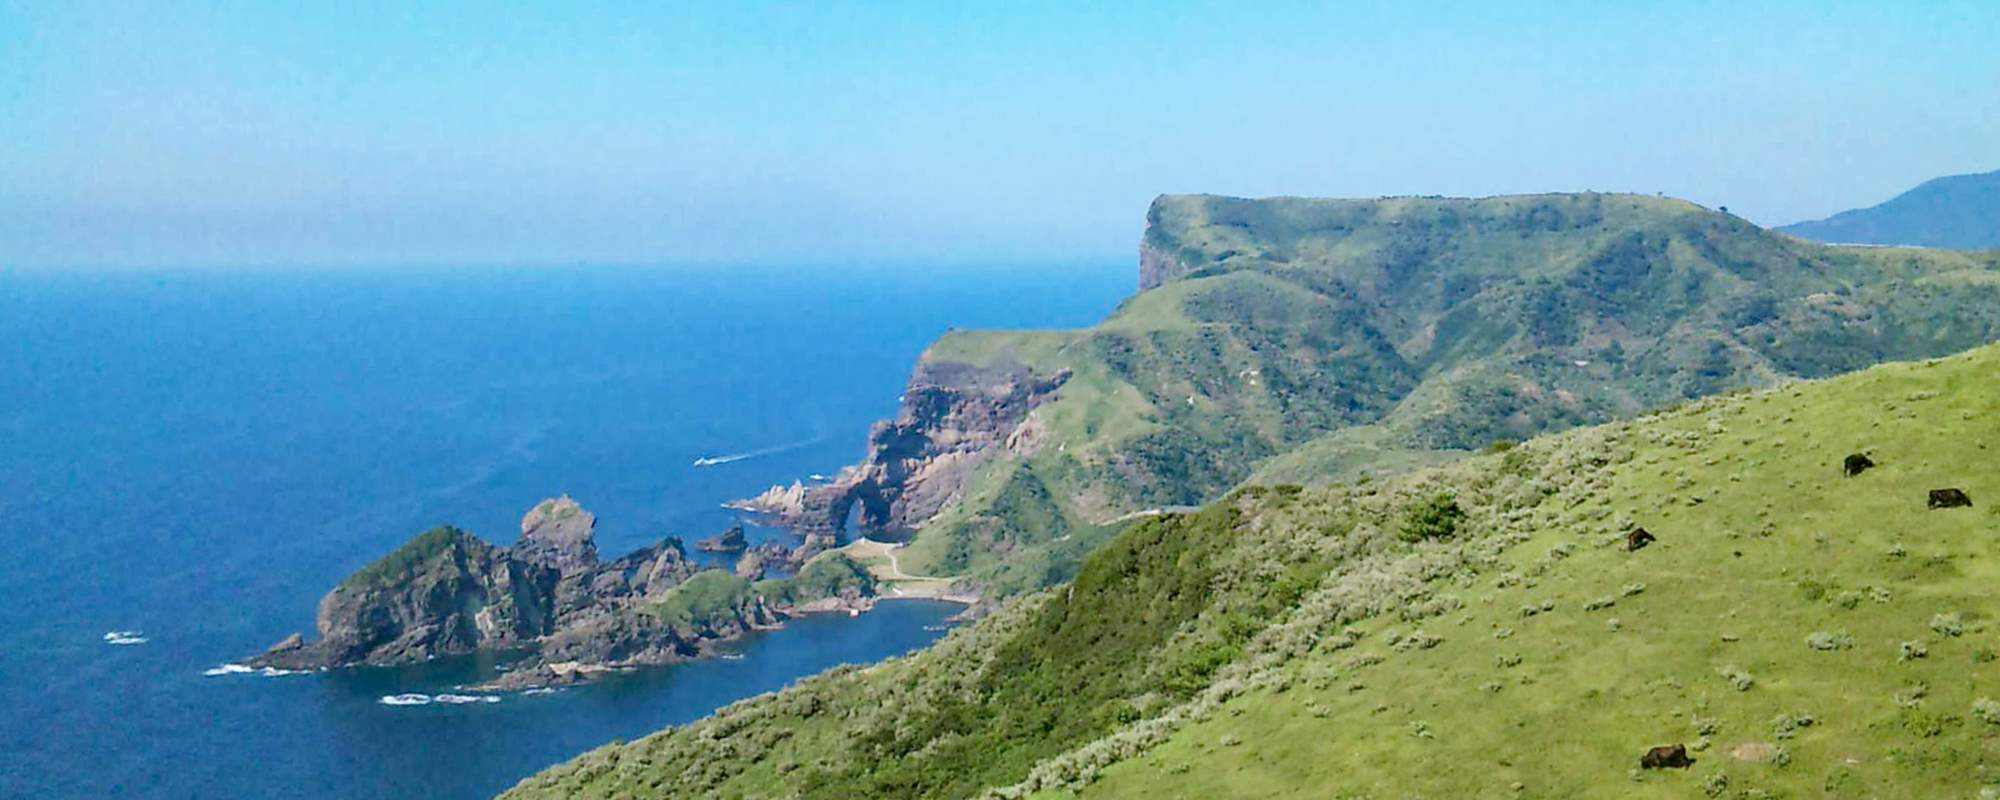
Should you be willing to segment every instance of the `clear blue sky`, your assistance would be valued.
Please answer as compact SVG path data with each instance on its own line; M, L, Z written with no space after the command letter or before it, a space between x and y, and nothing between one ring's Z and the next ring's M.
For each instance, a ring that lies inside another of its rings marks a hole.
M1928 177L2000 167L2000 2L1624 3L1311 4L853 3L755 5L723 2L519 3L172 3L0 0L0 266L303 265L529 262L826 262L1131 258L1149 199L1170 191L1265 195L1483 194L1582 189L1668 192L1774 225L1879 201Z

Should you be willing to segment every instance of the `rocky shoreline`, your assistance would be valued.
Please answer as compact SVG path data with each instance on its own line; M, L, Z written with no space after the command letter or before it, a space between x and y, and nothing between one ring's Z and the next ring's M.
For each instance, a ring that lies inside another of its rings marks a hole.
M747 512L806 536L807 546L833 547L853 522L863 531L909 531L921 526L961 493L976 468L1005 453L1029 454L1038 447L1043 433L1029 412L1056 397L1071 375L1067 369L1043 376L1018 363L983 368L953 361L920 361L906 388L896 419L878 422L871 431L865 460L845 468L825 483L777 485L755 496L725 503L726 508Z
M702 569L689 559L679 539L671 537L614 560L600 560L594 540L595 516L566 496L540 502L523 517L519 541L499 548L457 528L435 527L342 581L319 602L314 641L296 633L239 665L251 669L312 671L362 665L390 666L477 652L521 654L520 662L496 679L472 688L483 691L514 691L577 684L624 670L679 662L706 655L719 642L778 626L794 615L845 610L856 614L873 607L876 586L865 568L809 539L801 548L764 545L747 549L734 570ZM794 577L761 580L772 567L796 569ZM721 546L741 541L741 529L713 540Z

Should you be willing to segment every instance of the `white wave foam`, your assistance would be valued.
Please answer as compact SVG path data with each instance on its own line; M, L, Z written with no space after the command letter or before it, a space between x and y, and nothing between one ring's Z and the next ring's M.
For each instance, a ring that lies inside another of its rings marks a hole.
M559 691L556 687L539 687L525 690L521 693L525 696L542 695L554 694Z
M292 670L269 667L253 667L241 664L227 663L203 671L203 676L212 677L234 675L256 675L264 677L275 677L293 675L307 674L308 670Z
M102 636L104 642L117 646L125 646L145 644L150 640L140 631L132 630L109 631Z
M419 693L404 693L393 695L383 696L378 702L385 705L396 706L421 706L435 703L450 705L501 703L501 697L494 695L476 695L449 693L430 695Z
M429 705L433 700L429 695L414 693L407 693L380 697L379 703L392 706L406 706Z
M468 695L447 693L433 696L434 702L450 704L497 703L501 701L500 697L492 695Z

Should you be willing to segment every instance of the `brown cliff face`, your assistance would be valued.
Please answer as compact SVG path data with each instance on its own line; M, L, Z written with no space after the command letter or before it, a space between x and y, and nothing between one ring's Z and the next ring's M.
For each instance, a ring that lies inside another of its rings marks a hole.
M805 549L833 546L852 520L863 530L908 530L928 520L960 491L973 470L1004 450L1032 409L1054 397L1071 375L1067 370L1039 377L1023 366L976 367L962 362L921 362L906 389L897 418L877 423L871 431L867 459L842 471L832 482L815 486L774 487L760 496L728 504L733 508L756 512L808 536Z
M1173 252L1148 240L1142 241L1139 251L1139 277L1138 290L1142 292L1159 287L1188 270Z
M1142 292L1158 287L1187 273L1190 269L1186 261L1179 253L1181 246L1170 231L1180 228L1167 218L1180 213L1162 197L1156 199L1148 209L1146 226L1139 249L1139 271L1138 290Z

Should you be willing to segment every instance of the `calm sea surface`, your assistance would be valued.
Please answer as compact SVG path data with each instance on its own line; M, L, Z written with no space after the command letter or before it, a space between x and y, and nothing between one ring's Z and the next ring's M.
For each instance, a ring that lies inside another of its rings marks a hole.
M891 414L914 357L947 327L1074 327L1097 321L1132 290L1132 267L1108 264L994 268L491 269L254 273L0 274L0 798L485 798L546 765L614 739L633 738L838 664L876 660L932 642L953 606L895 601L859 618L813 616L739 642L739 655L643 672L581 688L475 705L385 706L385 694L446 692L487 667L469 660L296 677L210 676L203 672L311 625L316 599L341 577L430 525L452 522L502 544L515 539L520 516L539 499L567 492L599 515L599 548L610 557L667 535L709 536L733 520L718 504L780 482L833 471L859 456L869 422ZM144 644L107 644L110 631L138 631ZM748 456L697 469L697 457Z

